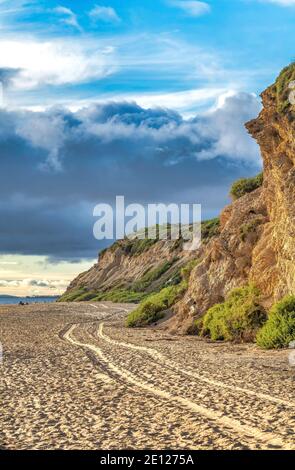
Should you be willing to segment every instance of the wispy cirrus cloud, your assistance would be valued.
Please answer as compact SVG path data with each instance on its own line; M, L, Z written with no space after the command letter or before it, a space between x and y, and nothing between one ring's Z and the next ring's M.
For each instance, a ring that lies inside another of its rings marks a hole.
M120 22L121 20L116 11L113 7L97 5L94 6L94 7L89 13L90 18L94 21L100 21L116 23L116 22Z
M78 21L78 18L76 14L70 9L66 7L62 6L59 6L55 8L54 7L53 12L61 17L60 21L63 23L76 29L79 31L83 31Z
M212 10L211 9L210 5L206 2L194 0L169 0L169 5L180 9L190 16L195 17L201 16L210 12Z
M242 89L242 85L247 79L247 75L235 70L225 69L224 58L218 56L215 51L209 51L195 44L191 44L170 34L159 35L143 33L142 34L103 38L99 39L84 36L43 40L34 39L14 40L0 40L0 67L3 71L3 76L9 76L10 89L6 92L6 105L44 109L48 106L58 104L69 106L73 109L94 102L101 102L110 99L119 100L136 100L144 106L154 106L173 107L182 112L189 108L195 112L195 106L198 102L203 106L207 101L210 105L219 94L229 89ZM108 80L114 80L121 75L128 76L128 87L112 91L102 88L95 87L91 84L99 81L103 84ZM175 83L182 83L186 84L181 91L174 91ZM138 82L142 83L140 92L136 92ZM91 94L85 92L88 86L92 86ZM167 91L161 86L164 80L167 84ZM58 89L65 89L65 93L60 93ZM156 91L159 80L160 90Z
M32 40L8 40L0 40L0 68L6 77L10 76L10 81L16 89L31 89L46 85L57 85L81 83L102 78L107 76L114 70L114 66L113 62L109 60L111 50L99 45L99 43L92 41L82 41L74 38L70 40L60 39L44 41Z
M15 13L19 12L29 7L30 7L36 3L36 0L31 0L33 1L29 2L26 0L0 0L0 14L4 14Z
M26 0L0 0L0 25L1 33L6 32L12 32L19 29L24 27L26 25L23 23L18 26L18 19L22 18L31 14L37 14L44 9L37 0L32 0L29 2Z

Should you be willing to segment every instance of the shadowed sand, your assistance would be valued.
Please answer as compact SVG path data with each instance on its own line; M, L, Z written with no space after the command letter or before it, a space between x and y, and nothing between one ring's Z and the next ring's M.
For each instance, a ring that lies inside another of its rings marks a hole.
M3 346L3 362L0 366L1 382L0 448L21 449L173 449L288 449L295 448L294 430L295 400L294 382L295 369L289 366L288 351L263 352L252 345L232 345L208 342L192 337L177 337L168 335L159 329L128 330L123 327L125 315L134 306L107 303L87 303L0 307L0 340Z

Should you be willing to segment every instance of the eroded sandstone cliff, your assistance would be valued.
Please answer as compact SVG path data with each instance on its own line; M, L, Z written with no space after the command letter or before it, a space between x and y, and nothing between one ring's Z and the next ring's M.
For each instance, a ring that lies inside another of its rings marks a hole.
M75 295L69 300L95 298L96 293L122 289L136 290L143 281L145 293L158 290L177 277L180 267L186 264L190 256L199 261L191 273L187 291L183 298L174 308L175 315L167 322L167 328L174 332L183 333L190 331L193 322L215 304L223 301L232 288L252 283L260 289L264 307L269 308L274 301L278 300L288 293L295 295L295 141L294 107L288 100L289 86L290 80L295 80L295 68L294 63L282 72L275 84L267 89L262 95L263 108L258 118L246 124L247 129L260 145L264 168L263 186L244 195L222 211L218 231L213 223L213 229L205 239L201 249L192 254L183 250L181 244L169 241L157 241L138 250L138 242L118 242L100 256L99 263L73 281L65 295ZM167 262L165 270L160 267Z
M177 281L181 269L188 261L193 254L183 250L183 243L179 240L131 240L125 239L115 243L109 248L100 253L98 261L91 269L75 278L60 301L103 300L122 301L139 301L145 296Z
M260 289L265 307L270 307L272 303L287 294L295 294L295 129L293 108L287 100L288 86L288 78L292 80L295 69L294 64L283 71L275 84L267 89L262 95L263 108L258 118L245 125L260 146L264 167L263 187L242 197L222 211L220 235L212 240L202 251L202 261L192 272L188 290L184 298L176 307L176 314L169 324L170 329L180 332L187 332L195 319L216 303L223 301L232 288L251 282Z

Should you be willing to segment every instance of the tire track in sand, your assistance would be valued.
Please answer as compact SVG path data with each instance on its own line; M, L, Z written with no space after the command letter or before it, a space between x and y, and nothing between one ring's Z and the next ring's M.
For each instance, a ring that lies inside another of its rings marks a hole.
M89 350L95 353L110 371L114 373L127 382L127 384L131 384L145 391L169 402L173 402L214 422L222 428L226 430L229 428L239 435L254 439L255 443L259 442L270 447L279 448L288 450L293 448L278 436L269 432L264 432L254 427L242 424L238 421L223 415L222 413L206 408L180 396L173 395L166 391L156 388L148 383L143 381L137 376L131 373L127 370L119 367L108 359L99 347L92 344L83 343L75 339L71 336L78 325L73 323L64 334L63 332L63 338L72 344Z
M124 312L128 313L130 310L123 307L117 307L111 306L101 303L99 305L91 304L89 305L97 309L100 309L98 308L102 307L108 310L110 309L114 310L118 310L118 312L116 313Z
M154 349L143 346L140 346L115 340L106 335L103 331L104 324L103 322L99 324L98 333L98 337L111 344L115 345L129 349L134 350L145 352L150 355L153 359L156 358L164 365L169 368L189 377L194 378L205 383L221 388L250 395L260 399L269 401L277 404L295 408L295 403L291 402L275 397L262 393L247 389L242 387L229 385L222 382L204 377L196 373L185 370L174 362L165 357L162 353Z

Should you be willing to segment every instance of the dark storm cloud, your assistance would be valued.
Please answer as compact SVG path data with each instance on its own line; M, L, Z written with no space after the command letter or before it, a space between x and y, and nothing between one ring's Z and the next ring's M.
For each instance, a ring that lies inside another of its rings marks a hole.
M93 256L99 245L92 237L93 218L92 213L94 205L101 202L114 202L116 195L125 195L127 202L179 202L202 203L205 217L213 215L224 205L230 183L238 176L255 173L259 164L258 148L243 128L243 123L258 113L259 103L253 95L240 94L227 98L218 108L202 117L186 120L173 111L160 109L144 109L133 103L114 103L92 106L74 113L64 109L52 109L38 113L26 111L18 112L0 110L0 198L0 252L5 253L42 254L57 260Z

